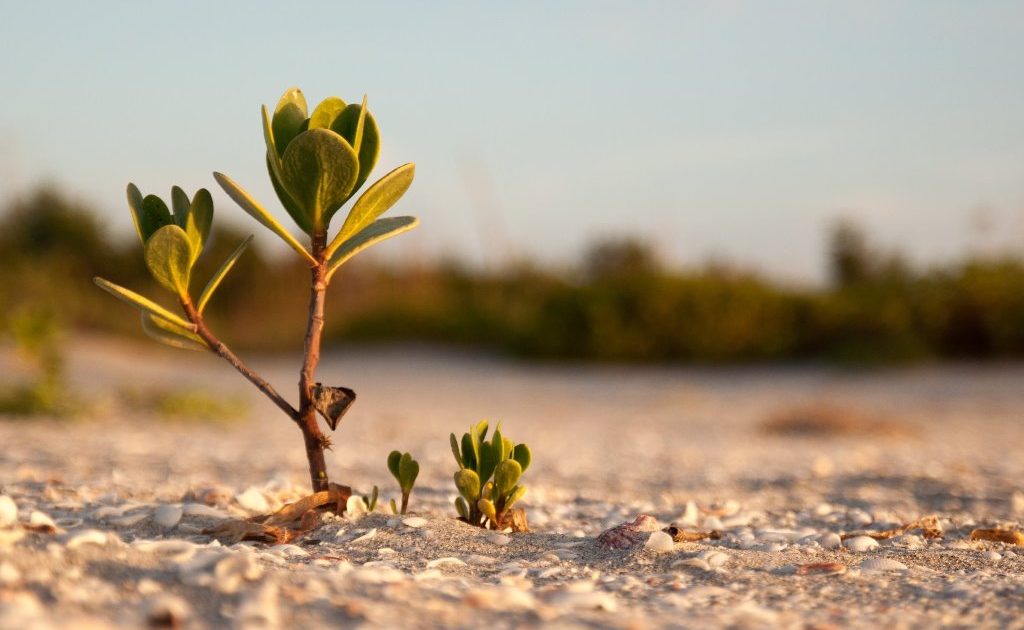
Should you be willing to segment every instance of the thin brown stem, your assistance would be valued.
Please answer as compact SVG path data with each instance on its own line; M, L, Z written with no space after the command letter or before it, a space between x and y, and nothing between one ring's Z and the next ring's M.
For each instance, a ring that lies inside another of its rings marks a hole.
M213 352L224 359L241 374L252 383L294 421L299 424L300 413L289 403L265 380L248 367L222 342L207 327L202 316L188 298L182 301L182 306L188 318L196 327L196 333L210 348Z
M317 264L311 268L311 290L307 328L304 343L304 359L299 381L300 406L298 412L298 423L303 432L313 492L327 490L329 485L324 454L324 448L329 442L320 429L317 421L313 395L316 373L320 358L321 341L324 324L324 306L327 283L327 268L325 259L326 233L320 232L313 235L312 242L312 252Z

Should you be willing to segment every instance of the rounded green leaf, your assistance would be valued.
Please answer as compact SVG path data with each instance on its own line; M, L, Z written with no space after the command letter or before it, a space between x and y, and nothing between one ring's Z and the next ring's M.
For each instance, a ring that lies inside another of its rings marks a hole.
M273 188L280 202L296 224L307 234L312 234L313 230L313 225L311 219L292 197L281 182L277 172L274 168L270 155L268 153L267 160L267 168ZM275 162L280 163L279 157Z
M465 468L455 473L454 478L455 484L461 495L471 502L476 501L480 495L481 487L480 477L471 469Z
M465 500L461 497L457 497L454 501L457 512L460 516L462 518L467 521L469 520L469 510L468 505ZM397 510L394 507L394 500L392 500L393 507L393 511L397 514Z
M171 195L174 223L180 227L185 228L190 204L187 194L179 186L172 186Z
M400 468L399 467L402 457L402 453L396 450L390 452L387 458L387 467L395 479L401 484Z
M173 224L172 216L165 203L158 197L154 195L142 196L138 188L129 183L127 192L129 204L137 232L143 244L159 229L165 226Z
M415 164L409 163L395 169L376 182L359 197L353 206L339 232L328 247L328 255L332 254L345 241L365 228L394 205L411 186L415 173Z
M469 432L462 435L461 443L462 459L466 469L471 469L475 471L477 467L477 458Z
M399 476L401 489L405 492L409 492L413 487L417 478L420 469L418 463L413 459L409 453L404 453L401 458L399 465Z
M525 472L529 467L532 460L532 454L529 448L526 444L517 444L512 451L512 458L520 464L522 472Z
M325 129L312 129L298 135L285 150L281 159L282 183L289 194L310 217L314 230L326 229L333 214L341 207L351 194L358 174L358 159L348 142L336 133Z
M318 105L310 116L309 121L308 128L311 129L319 128L330 129L338 117L345 109L347 105L343 100L337 97L328 97Z
M283 155L289 143L301 133L307 114L307 105L302 91L296 87L287 90L282 96L275 109L271 124L275 146L279 155Z
M502 461L498 464L495 470L495 486L499 496L508 496L519 481L522 473L522 468L516 460L510 459Z
M492 501L482 497L477 503L478 509L493 523L497 523L497 516L495 507Z
M167 225L156 231L147 241L145 247L145 260L151 274L162 286L175 293L181 298L187 298L191 267L194 257L191 241L183 229L175 225Z
M363 126L358 155L359 173L353 190L358 190L368 178L378 160L380 149L380 137L378 127L373 116L367 111L364 116ZM347 140L351 146L355 146L360 117L361 105L349 104L338 116L330 128Z

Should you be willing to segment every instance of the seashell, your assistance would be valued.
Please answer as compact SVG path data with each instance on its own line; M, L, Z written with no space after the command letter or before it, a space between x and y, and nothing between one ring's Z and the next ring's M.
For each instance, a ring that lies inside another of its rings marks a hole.
M672 536L662 531L656 531L650 534L644 545L646 549L656 552L665 552L674 550L674 542Z
M350 519L355 520L359 519L367 513L367 507L361 496L352 495L347 500L346 505L345 516Z
M61 528L67 529L71 529L79 527L83 524L83 519L75 517L64 517L56 519L56 525Z
M879 544L877 540L868 536L857 536L846 540L845 541L845 547L851 551L858 552L864 552L878 548Z
M180 521L183 515L183 507L180 505L161 505L156 508L153 517L154 522L159 526L165 529L170 529L176 526Z
M817 539L818 544L825 549L834 549L842 546L842 541L839 535L831 532L820 535Z
M359 543L371 540L375 537L378 529L374 528L349 542L354 543Z
M634 521L613 527L600 534L596 540L598 547L605 549L626 549L646 542L649 538L649 533L658 529L656 519L646 514L640 514Z
M994 562L997 562L1002 559L1002 555L995 551L988 551L983 554L984 559Z
M444 566L466 566L466 563L457 557L442 557L428 562L425 568L429 569Z
M710 564L705 560L700 558L694 557L695 558L690 558L673 562L670 566L670 568L686 567L699 569L703 571L710 571L712 568Z
M508 544L511 540L510 536L497 532L492 532L485 537L488 543L498 546L504 546Z
M31 511L27 528L38 533L45 533L52 534L57 532L57 526L49 515L39 511Z
M425 526L429 522L426 518L415 516L403 519L402 523L408 527L415 528L419 528Z
M717 568L723 566L731 557L726 553L714 550L708 550L698 555L699 558L707 562L708 565L712 568Z
M860 565L861 571L868 572L903 571L909 569L906 565L895 560L884 558L875 557L864 560Z
M698 508L695 502L691 500L687 502L682 515L677 520L678 525L694 527L698 525L699 513Z
M6 528L15 526L18 521L18 509L16 504L10 496L6 495L0 495L0 527Z
M251 487L242 493L236 496L236 500L241 507L251 512L260 513L266 513L270 507L266 497L257 488Z
M75 549L87 545L106 545L109 541L108 535L101 531L93 529L90 529L74 533L68 537L65 544L68 549Z

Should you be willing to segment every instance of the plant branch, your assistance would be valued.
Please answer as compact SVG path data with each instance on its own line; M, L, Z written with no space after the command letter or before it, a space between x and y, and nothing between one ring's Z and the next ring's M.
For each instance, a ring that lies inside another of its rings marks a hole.
M189 299L184 299L180 302L188 318L196 327L196 333L210 348L213 352L225 360L263 393L294 421L299 424L300 417L299 412L289 403L265 380L248 367L222 342L214 335L206 325L202 315L198 311Z
M313 395L316 373L320 358L321 341L324 324L324 306L327 284L326 243L326 231L317 231L312 238L312 253L317 263L311 270L311 288L307 327L304 343L304 359L299 381L299 389L300 401L298 423L303 431L313 490L319 491L329 488L323 451L329 442L320 429L317 421Z

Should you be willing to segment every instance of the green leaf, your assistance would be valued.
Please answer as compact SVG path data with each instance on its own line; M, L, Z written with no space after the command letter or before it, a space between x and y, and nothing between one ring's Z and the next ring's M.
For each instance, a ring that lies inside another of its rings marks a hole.
M326 129L312 129L298 135L288 146L281 157L281 181L290 195L311 219L314 230L326 229L333 214L342 206L352 193L359 170L358 158L347 141L336 133Z
M171 214L162 200L152 194L143 198L137 187L129 183L127 191L128 201L137 232L143 245L159 228L173 224Z
M395 500L396 499L390 499L390 506L392 513L396 515L399 514L399 509Z
M174 223L180 227L185 228L190 205L187 194L178 186L172 186L171 195Z
M455 473L454 478L455 484L460 494L470 502L476 501L480 497L481 485L480 477L471 469L465 468Z
M195 326L184 319L145 297L125 288L98 277L94 277L94 282L102 289L119 299L137 308L155 315L191 331L195 331Z
M476 470L477 466L477 458L473 446L471 437L469 433L464 433L461 441L462 453L462 460L464 463L466 469Z
M515 503L521 499L525 495L526 491L526 486L516 486L511 492L507 498L504 505L505 509L509 508Z
M493 523L497 523L497 516L494 503L490 500L482 497L477 503L477 507L484 515L488 519Z
M198 312L202 313L213 294L226 275L231 269L253 239L253 235L249 235L232 253L224 262L211 278L202 292L198 301L197 306Z
M328 279L335 273L338 268L358 253L377 243L412 229L418 225L419 221L416 217L392 217L379 219L343 243L334 253L330 261L328 272Z
M208 345L195 333L172 322L156 316L148 312L141 312L142 330L150 337L157 341L173 347L192 350L209 350Z
M189 206L184 228L192 244L194 252L193 264L200 255L208 238L212 224L214 209L212 197L208 190L201 188L196 193Z
M469 521L470 516L469 511L468 505L465 500L461 497L457 497L454 501L457 512L463 520ZM392 509L397 515L397 510ZM394 507L394 500L391 501Z
M320 128L329 129L337 118L346 107L346 103L341 99L337 97L328 97L321 102L314 110L309 119L308 129Z
M318 264L316 260L280 223L243 189L238 186L235 182L223 174L215 172L214 177L227 194L244 210L260 223L276 234L312 265Z
M471 431L475 433L477 437L478 442L481 443L484 441L487 435L489 427L489 424L487 420L482 420L475 425L476 426L471 427Z
M296 224L301 229L307 234L312 235L313 229L310 217L305 212L290 195L273 169L270 156L268 154L267 159L267 165L268 171L273 188L278 198L282 205Z
M132 217L134 226L140 241L144 244L148 234L143 224L143 215L142 211L143 205L143 197L137 187L133 183L128 183L126 192L128 204Z
M406 493L410 492L414 485L419 473L419 463L413 459L408 452L402 455L399 465L399 476L401 489Z
M455 434L451 432L450 437L450 444L452 452L460 468L464 468L465 467L459 448L459 444Z
M339 232L328 247L328 257L348 239L362 230L393 206L411 186L415 173L415 164L409 163L395 169L373 184L354 204Z
M398 483L401 485L400 469L399 465L402 458L402 453L396 450L390 452L387 459L387 467Z
M529 448L526 444L517 444L512 451L512 458L520 464L522 472L525 472L529 467L532 460L532 454Z
M145 262L152 276L163 286L183 299L187 298L191 267L194 257L192 244L184 230L176 225L168 225L157 230L147 241L145 247Z
M495 470L495 487L499 496L508 496L517 483L522 474L522 469L518 462L512 459L508 459L499 463Z
M271 123L274 141L278 153L282 156L293 139L301 133L307 114L307 105L303 94L299 88L290 88L283 94L276 107Z
M364 94L360 107L354 138L351 143L354 150L358 156L363 138L365 125L365 120L367 112L367 106L368 96Z
M343 137L354 147L356 141L360 118L364 117L363 128L358 153L359 174L353 190L358 190L368 178L374 167L379 156L380 146L379 130L373 116L367 110L364 115L361 105L350 104L340 113L330 128Z
M494 472L499 460L491 442L485 442L481 444L479 464L477 468L482 480L488 480Z

